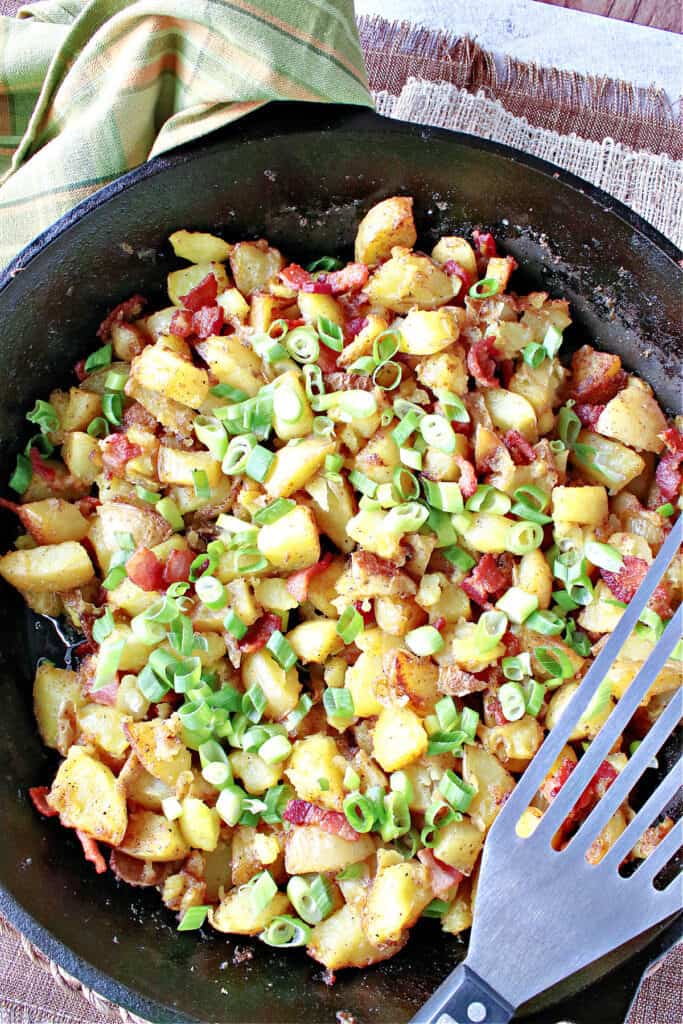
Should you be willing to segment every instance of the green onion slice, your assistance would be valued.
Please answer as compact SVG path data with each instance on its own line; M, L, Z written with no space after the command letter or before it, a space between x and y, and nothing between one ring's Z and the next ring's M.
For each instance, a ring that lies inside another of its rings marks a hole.
M456 435L449 421L443 416L435 414L422 415L419 425L420 432L427 445L431 446L444 453L451 454L455 451L456 443Z
M343 347L343 332L340 326L324 316L319 316L317 323L317 329L321 339L328 347L334 351L341 352Z
M196 930L202 927L211 908L207 905L195 905L186 910L177 928L178 931L185 931Z
M85 360L84 369L85 373L89 374L95 371L103 368L111 364L113 348L111 342L96 350Z
M272 919L268 926L259 936L260 940L267 945L278 948L293 948L305 946L310 942L311 930L303 921L290 915L278 915Z
M415 629L408 632L405 637L406 647L418 656L428 656L437 653L442 650L445 644L444 639L436 628L430 625L426 625Z
M524 690L518 682L509 681L501 685L497 694L505 717L510 721L516 721L522 718L526 711L526 698Z
M500 281L496 278L485 278L478 281L469 288L469 296L474 299L480 300L493 297L499 293L501 286Z

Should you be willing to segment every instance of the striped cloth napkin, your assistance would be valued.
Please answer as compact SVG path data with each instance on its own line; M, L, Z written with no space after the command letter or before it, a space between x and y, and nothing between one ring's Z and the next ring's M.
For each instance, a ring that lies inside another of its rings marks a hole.
M18 18L0 17L0 266L4 265L28 242L79 201L139 163L228 124L272 100L326 101L372 106L351 0L43 0L20 9Z

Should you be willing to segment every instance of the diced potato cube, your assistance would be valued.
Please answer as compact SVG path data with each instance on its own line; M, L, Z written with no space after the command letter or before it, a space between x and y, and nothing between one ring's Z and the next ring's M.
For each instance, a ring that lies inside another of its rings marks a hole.
M455 898L451 904L448 911L442 916L441 921L442 930L456 936L471 927L473 920L473 916L470 889L463 884L459 888Z
M124 729L137 758L150 774L170 787L174 787L181 773L191 769L191 755L178 736L178 726L175 720L155 719L148 721L125 723Z
M269 247L264 240L237 243L234 247L230 257L230 264L236 286L243 295L250 295L255 292L263 290L271 279L285 266L285 260L277 249Z
M109 605L114 609L119 608L132 617L145 611L161 597L160 593L156 591L146 591L134 584L130 579L126 578L115 589L108 592L107 599Z
M484 747L498 758L510 771L522 771L543 743L544 734L539 722L531 716L526 715L519 720L496 726L485 731L482 737Z
M286 774L300 799L308 800L328 809L341 810L343 798L343 759L333 738L318 733L307 737L296 743L287 765ZM327 789L321 789L320 779L326 779L329 785Z
M446 391L459 395L466 395L468 388L468 371L466 365L465 351L460 344L453 344L448 351L443 351L421 360L417 367L416 372L418 379L424 386L434 390L437 394L441 391Z
M483 846L484 838L484 833L465 817L462 821L455 821L442 827L438 832L436 844L433 851L437 858L465 875L470 875Z
M229 257L233 246L218 237L208 233L196 231L189 231L181 229L172 233L169 237L175 255L192 263L197 264L226 261Z
M59 726L58 722L60 709L65 702L71 702L77 708L85 702L77 673L57 668L49 662L43 662L37 667L33 686L33 701L34 711L40 735L47 747L57 748Z
M347 535L347 527L356 510L354 494L346 477L339 482L326 481L322 476L315 476L306 489L311 496L313 509L318 526L321 532L327 535L341 552L348 553L354 548L354 540ZM311 582L316 585L316 578Z
M417 861L410 860L384 867L379 871L370 889L362 915L368 939L374 944L379 946L387 942L398 942L405 930L413 925L432 898L428 869Z
M475 252L465 238L454 236L443 236L432 251L431 256L434 261L442 265L450 261L457 262L472 278L476 279L478 275Z
M651 393L640 386L628 386L608 402L599 417L596 426L596 432L613 439L629 447L659 453L664 446L660 435L667 429L667 421L657 401Z
M135 809L130 812L127 830L118 848L131 857L159 862L167 862L181 859L189 853L189 849L177 822L168 820L165 816L149 810Z
M95 745L101 750L115 758L122 758L130 744L123 730L124 716L117 708L93 703L80 708L77 715L78 723L84 738Z
M76 431L65 435L61 452L63 460L72 475L90 484L94 482L102 469L102 461L98 441L84 432Z
M464 532L465 541L471 547L480 552L498 554L508 550L508 538L510 530L515 523L515 521L505 516L492 513L475 513L472 518L470 525Z
M348 667L345 678L345 687L350 691L353 701L356 716L363 718L379 715L382 710L382 704L378 701L377 686L383 675L383 666L381 656L363 652L353 666Z
M348 967L356 967L363 968L391 957L400 950L407 940L408 931L403 934L398 942L377 947L372 944L367 936L360 909L350 904L346 904L314 928L307 950L311 957L333 971Z
M496 388L488 388L483 391L484 400L494 425L501 431L517 430L528 442L535 442L538 438L538 431L536 413L532 404L523 396L512 391Z
M355 241L355 260L369 265L373 265L389 257L394 246L413 247L417 239L417 235L412 211L413 201L411 197L398 196L388 198L374 205L363 218L359 225Z
M604 486L558 486L553 488L552 495L552 514L554 519L568 522L591 525L599 525L607 519L608 511L607 493Z
M438 669L434 662L429 657L418 657L408 651L395 649L384 656L383 665L385 674L377 686L377 693L381 699L387 699L397 706L407 706L422 716L433 713L436 702L440 696L437 689Z
M288 371L278 376L274 396L274 403L273 428L276 435L282 440L287 441L297 437L304 437L312 431L314 417L299 375L296 371ZM300 411L298 418L292 419L292 409L296 410L297 405Z
M354 541L364 550L377 555L381 558L393 561L400 556L402 535L387 530L385 523L387 513L381 509L362 509L347 522L346 531L349 538Z
M505 648L503 644L499 643L489 650L483 650L478 640L476 624L469 622L460 622L455 624L450 633L452 658L461 668L471 672L479 672L505 655Z
M266 610L278 612L288 611L298 607L299 603L292 595L287 588L287 579L275 578L265 578L254 583L254 595L258 603Z
M379 628L393 636L401 637L411 630L423 624L426 620L425 612L416 603L413 598L385 597L377 597L374 602L375 619Z
M408 313L414 305L424 309L435 309L446 304L455 294L456 290L451 278L427 257L412 253L407 249L395 245L391 257L374 272L365 290L369 296L371 303L386 307L398 313Z
M316 522L311 510L303 506L297 506L273 523L262 527L257 538L258 549L271 565L278 569L292 572L309 567L320 560L320 544Z
M186 451L162 445L159 449L157 464L158 479L163 483L177 484L190 486L194 484L193 473L197 471L206 473L209 487L214 488L221 479L221 464L213 459L209 452L197 451Z
M221 820L215 808L208 807L202 800L188 796L182 802L182 812L178 822L182 836L189 846L210 852L216 849L218 843Z
M148 387L144 387L133 378L129 378L125 388L126 395L139 403L164 426L182 436L191 436L194 419L194 414L192 409Z
M376 759L385 771L394 771L402 768L425 753L428 743L427 734L420 718L410 708L400 707L382 708L373 731L373 751Z
M260 795L272 786L276 785L281 777L283 768L281 764L275 765L269 765L255 753L240 751L235 751L228 756L235 777L241 779L247 792L252 795Z
M33 590L39 593L56 591L63 592L84 585L94 577L95 572L87 552L82 545L74 541L66 542L37 547L27 550L11 551L0 558L0 575L14 587L24 590Z
M318 618L310 621L303 622L287 633L287 639L300 660L305 663L312 662L322 664L334 653L340 650L343 646L343 642L337 631L337 620Z
M285 869L289 875L303 874L311 872L336 872L351 864L365 860L375 852L375 841L368 835L362 835L358 840L348 840L338 835L324 831L316 826L297 826L287 833L285 852Z
M157 342L155 345L145 347L139 356L134 359L131 365L131 375L139 385L152 391L162 393L164 398L173 400L194 409L199 409L206 398L209 390L208 373Z
M527 593L537 597L539 608L546 609L550 607L553 582L552 573L546 559L540 550L536 549L523 555L514 568L514 583Z
M80 830L95 838L115 846L121 842L126 831L128 817L124 789L108 767L90 755L81 746L72 746L69 750L67 757L60 765L48 796L48 802L57 811L64 826Z
M237 335L212 336L196 345L196 350L207 363L212 373L219 383L226 383L245 392L250 397L255 396L264 384L261 359L248 344Z
M245 323L249 315L250 311L249 305L237 288L228 288L217 296L217 303L222 309L226 318L234 318L241 323Z
M130 533L136 547L146 547L153 548L171 536L171 528L164 518L150 508L141 508L120 500L116 501L110 499L102 502L91 521L89 539L95 550L96 556L103 573L108 572L112 556L120 549L116 534Z
M298 292L297 302L302 318L309 324L316 326L319 317L324 317L336 324L343 325L344 317L340 303L331 295L306 292Z
M442 309L426 310L411 309L400 327L400 347L401 351L414 356L426 356L435 354L447 348L459 338L461 323L460 311L454 307L447 307Z
M170 273L167 278L167 288L169 297L174 306L182 306L181 297L185 296L204 280L209 274L213 274L216 280L219 293L228 288L230 283L224 266L220 262L206 261Z
M610 696L601 709L589 715L590 705L582 715L568 738L571 743L587 739L593 739L600 730L614 708L614 701ZM549 730L555 727L567 708L571 700L579 687L579 683L569 682L558 688L553 694L549 702L545 722L546 726Z
M39 545L49 545L62 543L68 541L80 541L87 535L89 528L88 521L75 505L57 498L49 498L41 501L31 502L20 506L18 514L23 526L28 530Z
M493 755L480 747L468 743L464 748L463 765L463 779L469 785L474 787L476 791L469 808L469 815L473 823L483 831L488 830L515 785L515 779L499 762Z
M383 317L370 313L366 318L366 324L361 330L349 343L344 345L342 352L337 357L338 367L348 367L360 357L372 354L374 342L388 327L388 321Z
M571 461L580 471L582 475L590 480L609 488L612 494L617 493L640 475L646 468L644 459L635 452L616 441L611 440L591 431L581 430L578 439L579 444L592 448L594 453L583 454L574 449L571 454Z
M261 686L267 701L265 713L268 718L277 720L283 717L296 707L301 691L301 686L296 668L292 667L286 671L280 666L266 649L261 649L243 657L241 669L243 683L246 690L256 683Z
M322 468L326 455L334 452L334 444L322 438L306 438L295 446L287 445L277 452L264 486L267 493L272 497L287 497L304 486ZM277 525L283 523L282 518Z
M254 906L251 891L247 885L227 892L218 907L209 910L209 921L217 931L229 934L257 935L268 927L273 918L288 913L291 909L286 893L278 892L263 909L257 910Z
M174 789L152 775L145 769L135 755L131 753L119 775L119 780L124 787L127 799L145 809L161 812L162 808L162 800L174 795Z

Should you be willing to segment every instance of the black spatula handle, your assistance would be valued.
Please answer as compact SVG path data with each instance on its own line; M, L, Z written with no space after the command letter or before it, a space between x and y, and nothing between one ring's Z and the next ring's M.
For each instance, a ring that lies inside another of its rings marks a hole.
M466 964L461 964L451 973L428 1001L414 1017L411 1024L506 1024L513 1018L514 1008L507 1002Z

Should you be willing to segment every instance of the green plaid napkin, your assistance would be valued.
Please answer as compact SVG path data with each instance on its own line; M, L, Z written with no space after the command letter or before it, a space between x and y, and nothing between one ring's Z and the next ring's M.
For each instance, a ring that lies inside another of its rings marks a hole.
M352 0L94 0L44 0L21 9L17 18L0 17L0 266L4 265L29 241L80 200L143 161L236 120L271 100L327 101L372 106L354 19Z

